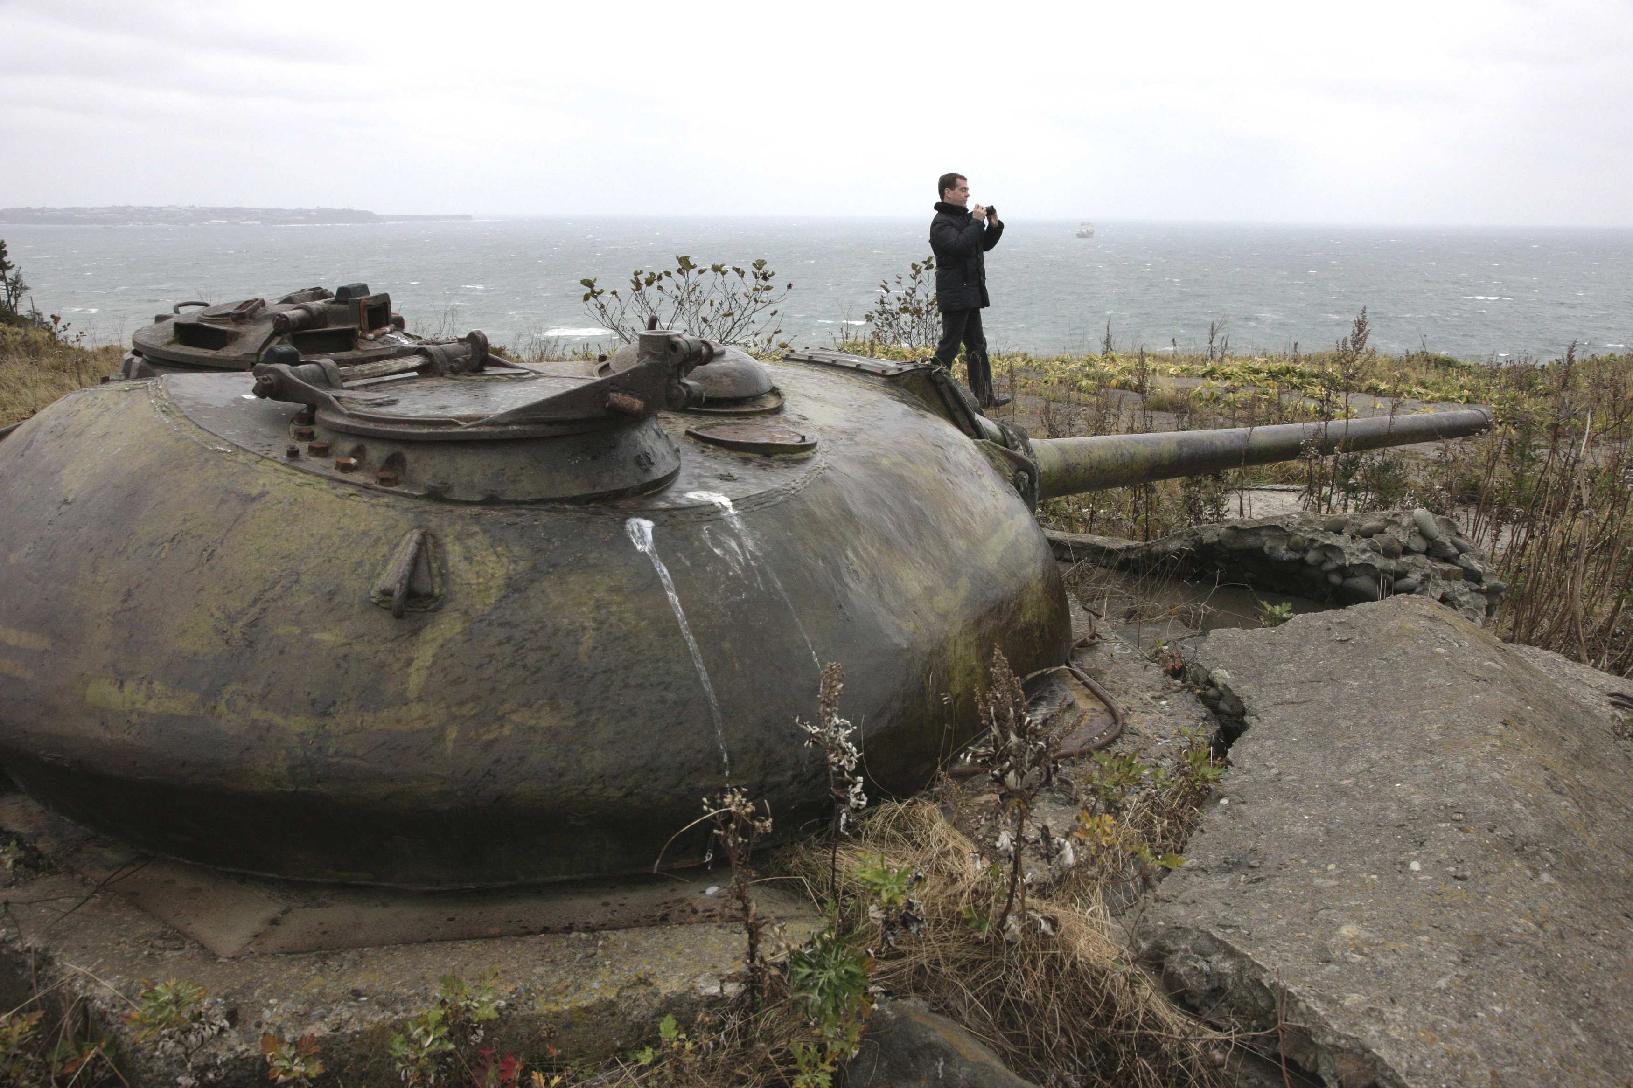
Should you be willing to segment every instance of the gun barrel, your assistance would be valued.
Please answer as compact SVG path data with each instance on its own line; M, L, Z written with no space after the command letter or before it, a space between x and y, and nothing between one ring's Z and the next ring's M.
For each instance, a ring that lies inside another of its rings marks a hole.
M1240 467L1295 459L1313 450L1323 453L1360 451L1473 435L1489 429L1493 420L1487 410L1473 408L1442 412L1259 427L1031 440L1040 475L1039 497L1044 499L1174 477L1205 474Z

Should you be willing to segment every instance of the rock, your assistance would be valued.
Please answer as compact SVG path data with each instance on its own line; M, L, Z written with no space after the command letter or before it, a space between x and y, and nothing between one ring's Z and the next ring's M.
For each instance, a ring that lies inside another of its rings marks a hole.
M1143 572L1158 568L1165 575L1201 581L1239 583L1263 590L1343 604L1374 600L1391 592L1420 592L1449 602L1472 621L1480 622L1495 609L1496 598L1484 588L1486 571L1477 553L1458 553L1446 525L1429 518L1443 536L1431 545L1418 532L1418 519L1409 511L1369 513L1360 527L1372 532L1369 537L1329 533L1326 525L1356 525L1360 519L1297 513L1233 522L1184 531L1158 541L1113 548L1103 539L1050 534L1058 555ZM1411 590L1396 590L1392 580L1406 575L1417 578ZM1430 548L1441 560L1436 564L1407 548ZM1363 592L1359 579L1375 583Z
M1449 541L1441 539L1428 542L1427 553L1431 557L1450 561L1456 559L1460 553Z
M1070 563L1087 562L1098 565L1115 566L1125 557L1139 550L1141 546L1138 542L1123 539L1092 534L1079 534L1048 530L1045 535L1057 560Z
M894 1002L880 1007L870 1021L857 1055L845 1066L842 1082L848 1088L1036 1088L1033 1084L1010 1071L991 1050L951 1020L930 1012L917 1002Z
M1385 522L1379 519L1372 519L1363 523L1356 531L1356 535L1363 538L1372 538L1386 531L1387 526Z
M1428 542L1419 532L1413 531L1407 538L1405 547L1412 552L1420 554L1426 552L1428 546Z
M1396 580L1393 587L1396 593L1405 594L1413 593L1418 590L1420 583L1418 578L1414 575L1410 575Z
M1420 507L1413 510L1411 515L1415 526L1419 534L1428 542L1433 542L1441 539L1441 530L1433 514L1426 509Z
M1375 577L1371 578L1359 575L1344 578L1340 588L1357 601L1378 601L1381 595L1379 580Z
M1323 519L1322 526L1327 533L1342 533L1347 530L1349 524L1348 519L1341 516L1333 515Z
M1626 938L1633 891L1633 746L1616 738L1619 722L1603 692L1633 685L1599 673L1601 688L1554 662L1549 676L1532 657L1421 597L1396 596L1379 603L1299 616L1273 629L1215 631L1195 645L1193 668L1224 675L1245 709L1228 772L1185 851L1187 863L1162 883L1140 929L1143 953L1180 999L1221 1026L1278 1040L1290 1062L1332 1088L1571 1085L1575 1088L1623 1088L1633 1055L1624 1012L1633 1006L1633 960Z

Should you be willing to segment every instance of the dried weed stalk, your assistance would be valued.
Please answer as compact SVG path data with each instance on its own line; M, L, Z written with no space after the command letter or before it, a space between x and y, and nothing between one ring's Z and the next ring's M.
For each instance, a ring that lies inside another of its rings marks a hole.
M914 874L913 898L921 919L913 934L888 943L875 927L873 944L880 952L872 970L873 983L889 992L920 996L982 1038L1016 1071L1041 1083L1166 1088L1214 1083L1216 1052L1226 1040L1183 1014L1169 1002L1115 935L1110 915L1095 900L1055 899L1034 893L1025 916L1035 924L1013 927L1013 940L993 940L990 920L1004 903L1007 881L972 840L952 826L934 803L922 800L881 805L871 811L839 853L840 886L847 901L865 902L870 894L864 875L885 867ZM810 877L828 867L827 851L800 851L791 863Z

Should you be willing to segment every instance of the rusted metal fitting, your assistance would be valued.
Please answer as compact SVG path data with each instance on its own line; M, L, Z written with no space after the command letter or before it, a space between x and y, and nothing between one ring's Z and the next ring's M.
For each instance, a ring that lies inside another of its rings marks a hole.
M307 453L312 456L319 457L328 456L331 447L329 442L324 440L316 440L309 443L307 449Z
M312 426L298 425L293 428L293 435L297 440L308 441L312 440L315 436L315 430Z
M352 472L356 470L359 463L357 457L347 456L340 456L335 458L334 463L336 468L342 472Z
M323 301L302 303L290 310L275 314L272 322L275 333L284 334L314 326L327 315L327 307Z
M291 444L286 447L285 454L288 459L298 459L300 456L300 449L298 445Z
M375 475L376 482L382 486L390 487L394 487L398 485L400 481L399 473L394 469L384 468L377 471Z
M608 395L606 402L606 407L609 412L638 417L646 414L645 403L639 398L629 394L620 392L615 392Z

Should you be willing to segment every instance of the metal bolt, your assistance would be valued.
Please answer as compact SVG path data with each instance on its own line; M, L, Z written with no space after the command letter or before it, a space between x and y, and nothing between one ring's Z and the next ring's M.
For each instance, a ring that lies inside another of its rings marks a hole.
M390 487L397 486L400 481L399 475L395 470L389 469L381 469L376 474L376 482L383 486Z
M296 459L300 457L300 449L298 445L291 444L286 447L285 453L287 458Z
M307 449L308 455L320 457L328 455L331 447L329 441L317 440L309 443Z
M355 471L359 463L357 458L348 456L340 456L335 458L334 464L337 469L342 472L350 472Z
M293 431L294 437L299 440L308 441L315 437L314 427L301 425L297 425Z

